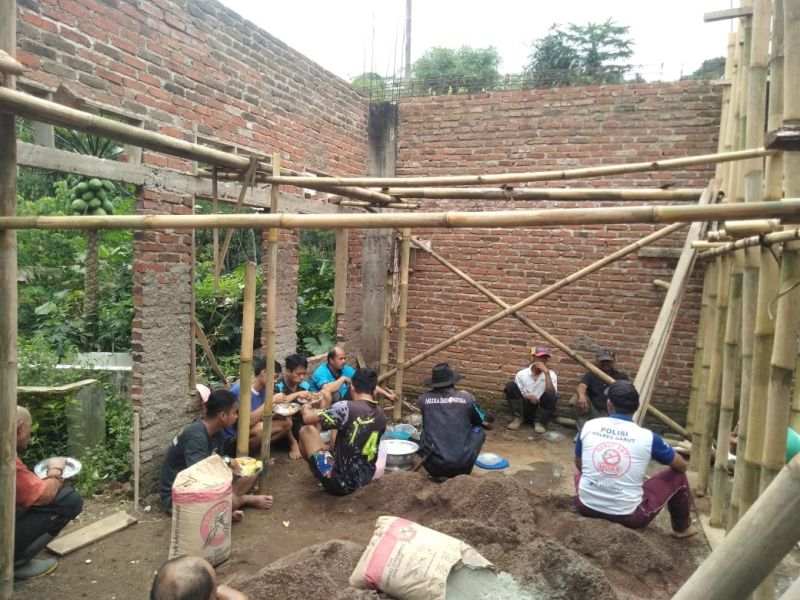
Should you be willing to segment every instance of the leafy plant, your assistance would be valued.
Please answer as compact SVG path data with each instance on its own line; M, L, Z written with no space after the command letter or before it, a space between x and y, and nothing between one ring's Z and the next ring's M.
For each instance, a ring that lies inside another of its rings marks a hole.
M332 311L335 274L334 264L335 260L335 231L302 230L300 239L297 299L297 340L298 352L314 355L327 352L335 341L335 315Z
M493 45L486 48L473 48L469 46L463 46L458 50L440 47L431 48L412 65L412 83L415 90L431 95L442 95L457 93L485 91L494 89L499 77L498 69L502 59Z

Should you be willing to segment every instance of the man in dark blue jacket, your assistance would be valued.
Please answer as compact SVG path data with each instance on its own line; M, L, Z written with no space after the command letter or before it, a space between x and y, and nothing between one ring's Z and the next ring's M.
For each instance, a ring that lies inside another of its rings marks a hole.
M430 390L418 396L418 404L423 418L423 430L420 442L420 457L428 473L433 477L453 477L457 475L471 473L476 459L485 440L485 433L481 427L485 417L484 413L470 393L454 389L455 383L462 379L462 375L452 370L447 363L440 363L433 367L431 378L423 382Z

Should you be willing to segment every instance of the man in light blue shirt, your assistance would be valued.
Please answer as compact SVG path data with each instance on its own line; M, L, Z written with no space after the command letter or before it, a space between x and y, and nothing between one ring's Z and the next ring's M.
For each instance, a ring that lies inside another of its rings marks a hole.
M326 362L318 367L311 377L310 384L311 391L326 391L332 395L332 403L342 400L350 400L352 383L351 378L355 373L355 369L347 364L347 357L345 351L339 347L334 347L328 352ZM375 394L383 396L394 402L398 401L397 396L391 391L376 385Z

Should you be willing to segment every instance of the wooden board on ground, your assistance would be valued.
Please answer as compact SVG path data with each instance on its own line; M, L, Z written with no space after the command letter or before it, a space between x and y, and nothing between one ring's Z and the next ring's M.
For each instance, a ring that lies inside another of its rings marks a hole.
M116 513L71 533L57 538L47 546L48 550L59 556L63 556L106 537L135 523L139 520L123 511Z

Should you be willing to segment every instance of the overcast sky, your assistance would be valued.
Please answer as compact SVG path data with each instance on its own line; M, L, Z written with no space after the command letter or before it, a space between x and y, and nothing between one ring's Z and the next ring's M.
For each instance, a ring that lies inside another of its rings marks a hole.
M601 22L612 17L617 24L629 26L634 45L633 64L645 65L643 74L647 80L676 78L693 71L706 59L725 55L730 22L703 23L703 13L729 8L732 0L676 0L658 3L647 0L412 0L412 62L433 46L457 48L463 45L481 48L491 45L497 48L503 60L500 69L503 73L521 73L531 51L530 42L545 35L551 24ZM288 2L259 2L251 0L220 0L224 4L332 72L348 80L366 71L373 71L382 75L402 73L406 0L292 0Z

